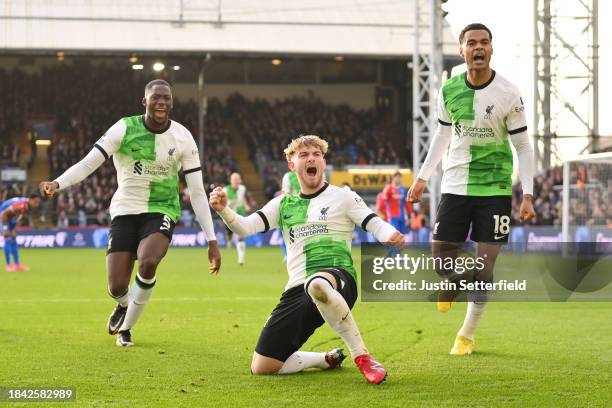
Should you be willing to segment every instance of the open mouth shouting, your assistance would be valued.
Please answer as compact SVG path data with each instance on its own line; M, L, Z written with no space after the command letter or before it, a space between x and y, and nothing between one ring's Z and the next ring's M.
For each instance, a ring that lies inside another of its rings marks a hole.
M485 56L484 52L475 52L473 55L473 59L474 63L484 63L485 61Z
M318 170L316 166L315 166L310 165L306 167L306 173L308 176L313 177L317 176L318 172Z
M167 119L166 118L168 113L167 109L159 108L158 108L154 110L154 115L155 119L159 121Z

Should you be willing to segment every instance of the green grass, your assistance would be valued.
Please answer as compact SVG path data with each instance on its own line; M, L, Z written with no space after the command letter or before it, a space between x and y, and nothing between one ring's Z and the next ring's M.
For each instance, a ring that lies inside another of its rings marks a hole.
M246 268L237 267L234 253L224 252L222 273L217 278L208 274L204 249L172 249L161 265L153 297L133 333L136 347L120 350L105 330L106 320L114 305L107 295L104 250L22 250L22 258L33 270L26 273L0 273L0 387L76 387L78 406L120 407L177 406L194 407L207 406L306 407L339 406L355 407L460 406L481 407L500 406L575 407L612 406L612 306L608 303L490 303L477 336L477 353L463 358L447 355L464 316L465 304L458 305L447 315L438 314L432 303L358 303L353 311L370 351L389 369L389 379L381 386L368 386L350 360L342 369L328 372L313 370L290 376L251 376L248 368L260 329L279 297L287 278L278 249L269 249L248 249ZM328 327L320 328L303 349L323 351L342 345Z

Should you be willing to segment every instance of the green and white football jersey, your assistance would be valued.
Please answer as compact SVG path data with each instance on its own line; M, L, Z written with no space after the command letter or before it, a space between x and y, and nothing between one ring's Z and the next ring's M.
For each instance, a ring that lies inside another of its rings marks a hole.
M169 127L160 133L154 133L145 127L143 115L122 118L117 122L94 144L107 158L112 155L117 174L118 187L111 201L110 212L112 218L123 215L147 213L161 213L167 215L176 223L180 213L180 207L178 187L178 172L181 167L187 172L201 170L197 146L191 134L185 127L174 121L170 121Z
M509 136L527 130L523 101L517 87L493 71L492 78L484 85L475 87L468 83L466 72L448 79L443 85L438 95L438 112L440 125L454 127L442 181L441 192L460 195L481 196L512 195L512 185L513 160Z
M226 192L228 201L228 206L238 214L244 216L246 213L246 188L243 184L239 185L237 190L234 190L231 185L224 186L224 191Z
M282 181L282 185L281 189L283 193L288 194L296 194L300 192L300 187L296 172L290 171L284 174Z
M287 249L287 266L289 277L286 289L303 284L308 276L324 268L342 267L356 279L356 274L351 253L352 240L355 224L364 229L367 224L375 215L372 211L355 192L325 183L324 187L316 193L308 195L301 194L278 196L257 212L262 217L266 231L280 226Z

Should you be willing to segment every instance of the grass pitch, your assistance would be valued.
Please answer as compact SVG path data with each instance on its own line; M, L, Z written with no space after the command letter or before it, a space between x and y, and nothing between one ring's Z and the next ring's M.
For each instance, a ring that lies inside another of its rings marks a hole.
M465 304L456 305L447 315L437 313L432 303L357 303L353 311L369 350L389 369L389 377L382 386L368 385L348 358L343 369L325 372L314 370L291 376L252 376L249 371L251 357L261 328L280 295L287 278L279 248L248 249L246 267L238 267L234 252L224 251L220 277L208 275L205 249L171 249L158 272L158 281L153 296L132 335L137 346L123 350L114 345L114 338L106 334L106 320L114 305L107 295L104 250L23 250L21 256L33 270L23 273L0 273L0 387L75 387L77 394L76 406L107 407L179 407L295 407L345 406L349 407L466 406L606 407L612 405L612 304L606 303L490 303L476 338L477 350L472 356L458 357L447 355L465 314ZM302 349L325 351L343 344L328 327L321 327ZM49 406L44 403L32 403L27 406Z

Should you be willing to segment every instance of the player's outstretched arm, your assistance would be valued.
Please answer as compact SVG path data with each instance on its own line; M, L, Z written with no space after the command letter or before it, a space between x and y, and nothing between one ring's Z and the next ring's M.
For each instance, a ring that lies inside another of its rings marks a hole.
M390 224L384 221L380 218L377 215L368 222L366 231L370 232L379 242L396 248L401 250L405 245L405 238L403 234L398 231Z
M276 226L278 216L271 217L271 214L278 212L273 210L278 204L280 197L269 202L263 209L245 217L238 214L227 205L227 195L221 187L217 187L211 192L210 199L210 205L218 214L229 228L235 233L243 237L249 236L259 232L264 232Z
M52 197L55 193L55 192L81 182L97 169L106 160L106 156L97 148L93 148L83 159L68 169L54 181L44 181L40 183L39 188L42 194L48 197Z
M41 192L48 197L52 196L58 191L80 182L86 178L98 168L102 163L116 152L119 148L126 130L126 126L124 120L119 120L112 126L107 131L94 145L91 151L80 161L71 167L55 180L42 182L39 186Z
M221 256L218 247L211 214L203 184L201 171L197 170L185 174L186 183L191 195L191 204L197 219L205 235L208 242L208 256L210 264L210 273L214 274L218 274L221 266Z
M391 225L380 218L368 207L360 196L353 191L347 191L345 196L344 203L347 210L347 214L354 224L358 225L364 230L371 233L380 243L393 246L400 250L405 244L404 235L399 232Z

